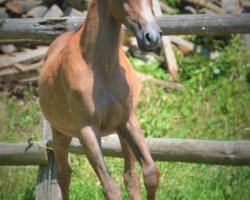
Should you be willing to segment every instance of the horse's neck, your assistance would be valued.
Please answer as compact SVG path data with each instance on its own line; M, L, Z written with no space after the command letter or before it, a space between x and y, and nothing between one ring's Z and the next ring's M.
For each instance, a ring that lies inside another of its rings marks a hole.
M94 64L101 67L112 67L118 59L119 49L120 45L120 41L121 23L119 22L113 17L108 9L107 1L103 0L92 0L90 4L87 17L86 22L82 30L81 37L81 42L80 42L84 58L88 64Z

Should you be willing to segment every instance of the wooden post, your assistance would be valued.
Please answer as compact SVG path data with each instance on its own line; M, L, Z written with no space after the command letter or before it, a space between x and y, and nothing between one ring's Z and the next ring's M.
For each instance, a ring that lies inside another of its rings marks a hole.
M48 149L49 165L45 166L40 166L39 169L39 173L37 181L36 192L36 200L62 200L61 193L59 186L57 182L56 173L56 164L55 159L53 153L53 151L49 150ZM49 122L48 121L44 119L43 124L43 140L51 140L52 134Z
M178 66L173 48L170 40L169 36L162 36L162 46L164 51L165 59L166 57L166 62L168 66L168 69L170 73L171 77L171 81L178 82L179 78L178 73ZM154 13L156 17L161 17L162 15L162 13L160 5L158 0L153 0L153 7Z

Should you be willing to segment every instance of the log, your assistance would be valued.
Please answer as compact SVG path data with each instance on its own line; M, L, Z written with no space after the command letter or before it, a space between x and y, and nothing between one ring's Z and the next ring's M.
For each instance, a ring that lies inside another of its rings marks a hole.
M14 55L16 56L10 56L6 55L0 56L0 69L3 68L14 65L15 64L21 62L30 62L39 60L43 58L43 57L46 53L48 49L48 47L41 47L39 48L34 50L30 50L25 52L19 52Z
M207 1L208 0L183 0L183 1L194 4L207 8L215 12L220 14L224 13L224 10L218 6L212 3Z
M184 13L187 14L197 14L197 12L195 8L191 6L185 6L184 9Z
M33 7L40 4L43 1L37 0L14 0L7 2L5 6L10 10L15 13L20 14L21 14L25 13Z
M226 14L208 15L204 15L200 14L198 15L181 15L165 16L157 19L158 23L164 34L169 35L203 35L207 36L212 35L224 35L235 34L239 33L242 34L250 32L250 14Z
M210 164L242 166L250 166L250 141L239 140L237 141L219 141L203 140L181 139L146 138L146 142L149 148L151 154L154 160L159 161L182 162ZM42 145L46 145L46 142L42 141L38 142L33 142L31 146L28 142L24 143L8 143L0 142L0 165L44 165L48 164L47 149ZM102 148L104 156L124 158L123 157L118 137L114 136L110 136L102 138ZM70 145L70 153L85 154L78 139L74 138ZM53 148L52 140L48 142L48 147Z
M24 16L24 17L33 18L39 18L43 17L46 12L47 12L49 8L48 4L43 3L39 5L35 7L34 7L27 12Z
M216 14L214 12L209 9L205 8L203 8L199 10L198 13L201 14Z
M174 51L171 43L170 40L169 36L162 36L162 37L161 41L165 57L168 68L170 75L170 80L174 82L178 82L179 78L178 73L179 69L176 59ZM158 0L153 0L153 10L156 17L161 17L162 15L162 13L160 5Z
M239 13L239 12L241 8L239 0L222 0L222 7L225 13Z
M32 42L34 41L40 43L49 43L59 35L67 31L71 31L77 29L83 22L85 18L65 18L51 19L37 18L25 19L19 18L17 19L0 19L0 39L3 43L20 42L20 43L27 42Z
M154 160L158 161L181 162L194 163L211 164L222 165L245 166L250 166L250 141L239 140L237 141L220 141L204 140L182 139L174 139L152 138L146 138L146 142L150 152ZM104 137L102 139L102 148L104 156L113 157L117 157L121 158L123 157L118 137L110 135L112 136ZM78 154L85 154L78 139L73 139L70 145L70 152ZM51 147L53 147L52 143L50 140L48 144Z
M13 53L17 51L16 47L12 44L7 44L5 45L1 45L0 47L0 51L4 53L5 54L9 54Z
M80 17L84 16L83 12L81 12L77 10L76 9L71 7L67 7L64 11L64 16L71 17Z
M63 12L60 8L60 7L55 4L52 6L51 7L51 8L45 13L43 17L46 18L58 18L63 16Z
M214 164L223 165L246 166L250 166L250 141L245 140L231 141L221 141L205 140L183 139L175 139L153 138L146 138L146 142L150 152L154 160L159 161L184 162L193 163ZM115 157L123 157L119 140L116 134L112 134L112 135L102 138L102 150L104 156ZM78 154L85 154L81 145L78 139L74 138L70 145L70 152ZM51 129L49 124L45 119L44 126L45 132L51 133ZM50 136L48 143L49 147L53 148L52 138Z
M153 159L159 161L182 162L195 163L242 166L250 166L250 141L245 140L231 141L193 140L195 139L174 139L152 138L146 138L146 142ZM0 142L0 165L34 165L39 164L43 165L48 163L47 150L44 146L48 145L48 148L53 148L53 143L50 136L45 139L50 141L46 142L42 141L38 142L14 143L13 144ZM102 148L104 156L115 157L123 157L118 137L115 134L107 137L102 137ZM70 145L70 153L85 154L78 139L73 139ZM51 130L48 123L45 128L49 133Z
M34 93L34 95L38 96L39 95L38 92L37 84L35 88L34 85L29 83L30 84L24 83L26 84L20 83L3 84L0 81L0 90L4 92L9 94L13 94L21 96L23 96L24 92L25 91L32 86L32 88L31 88Z
M46 145L46 142L32 143L25 142L21 143L10 143L0 142L0 165L46 165L48 162L48 160L47 149L43 147Z
M173 90L182 91L183 89L183 85L179 83L168 82L160 80L159 80L155 78L150 75L146 75L139 72L136 72L136 75L139 80L139 81L143 82L146 81L152 81L156 86L164 88L166 90Z
M39 76L32 76L34 77L29 77L25 79L18 80L19 83L27 83L34 82L38 82L39 78Z
M177 12L165 2L161 1L159 2L160 4L160 6L163 11L169 14L173 14Z
M181 15L163 16L157 19L158 24L162 30L164 35L225 35L241 33L241 34L250 33L250 14L225 14L221 15ZM42 44L49 43L59 35L67 31L72 31L77 29L84 21L85 17L75 17L73 18L45 19L41 18L19 19L0 19L0 43L4 44L15 43L38 43Z
M5 83L24 83L29 81L27 80L29 80L33 82L33 81L37 81L38 79L38 77L39 73L37 71L33 70L31 71L21 73L13 74L10 76L1 76L0 78L0 82ZM31 77L32 79L32 80L30 79Z
M14 68L15 66L19 71L24 72L34 70L40 70L41 66L42 68L43 63L43 59L35 63L27 65L28 64L22 64L18 63L14 64Z
M0 43L27 43L31 43L48 44L54 39L61 34L67 31L71 31L77 29L83 22L85 18L64 18L52 19L36 18L24 19L20 18L18 19L0 19Z
M183 53L186 54L187 54L195 50L195 44L178 36L168 36L170 37L170 41L175 44L178 45L178 46Z
M23 72L25 72L33 70L38 70L42 67L43 61L39 61L39 62L27 65L18 63L13 64L14 67L12 68L8 68L1 70L0 71L0 76L1 76L11 75Z
M220 7L221 7L222 3L221 0L207 0L210 2Z
M182 38L179 36L170 36L170 38L171 42L177 45L180 50L181 50L183 54L187 54L191 52L195 52L201 54L210 58L211 59L215 59L217 56L216 50L215 52L212 52L211 50L203 48L200 46L198 46L191 42ZM248 34L244 34L244 36L246 35Z

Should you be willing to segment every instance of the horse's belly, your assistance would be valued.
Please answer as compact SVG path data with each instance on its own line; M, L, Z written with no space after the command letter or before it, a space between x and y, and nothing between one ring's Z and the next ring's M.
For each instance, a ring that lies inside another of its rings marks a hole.
M51 90L51 88L47 88L46 86L42 87L41 87L39 96L40 104L42 110L45 117L49 122L53 128L67 136L77 137L76 129L74 124L70 107L68 101L66 97L63 93L60 88L57 88L57 90Z

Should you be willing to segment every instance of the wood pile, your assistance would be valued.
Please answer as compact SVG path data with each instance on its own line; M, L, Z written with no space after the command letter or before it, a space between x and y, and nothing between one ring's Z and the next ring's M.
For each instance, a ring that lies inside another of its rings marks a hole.
M0 46L0 91L9 93L14 94L22 94L24 90L31 87L37 89L39 72L41 67L43 63L43 58L49 48L46 46L37 46L33 44L20 45L12 44L6 44ZM48 18L73 17L84 16L85 14L82 10L84 9L84 5L82 0L13 0L9 1L5 0L0 0L0 19L13 18Z
M0 45L0 92L7 92L13 94L22 94L22 92L31 86L36 86L33 88L37 88L37 83L39 72L43 62L43 58L48 48L47 46L40 46L33 44L16 44L8 44ZM13 18L48 18L73 17L86 16L86 12L88 1L78 0L0 0L0 19ZM179 3L183 13L197 14L226 13L233 13L250 12L250 0L182 0ZM163 39L162 44L168 69L173 81L178 81L178 67L174 53L171 49L176 47L180 49L184 55L197 50L196 46L191 42L186 40L180 36L168 36ZM155 0L153 4L157 4L157 10L154 11L159 16L165 13L170 14L176 14L176 10L171 7L164 1ZM131 51L138 51L135 39L127 37L126 42L127 49ZM146 79L140 75L140 79L145 80L149 80L148 75ZM208 51L199 50L198 49L200 53ZM160 82L157 79L157 84Z

